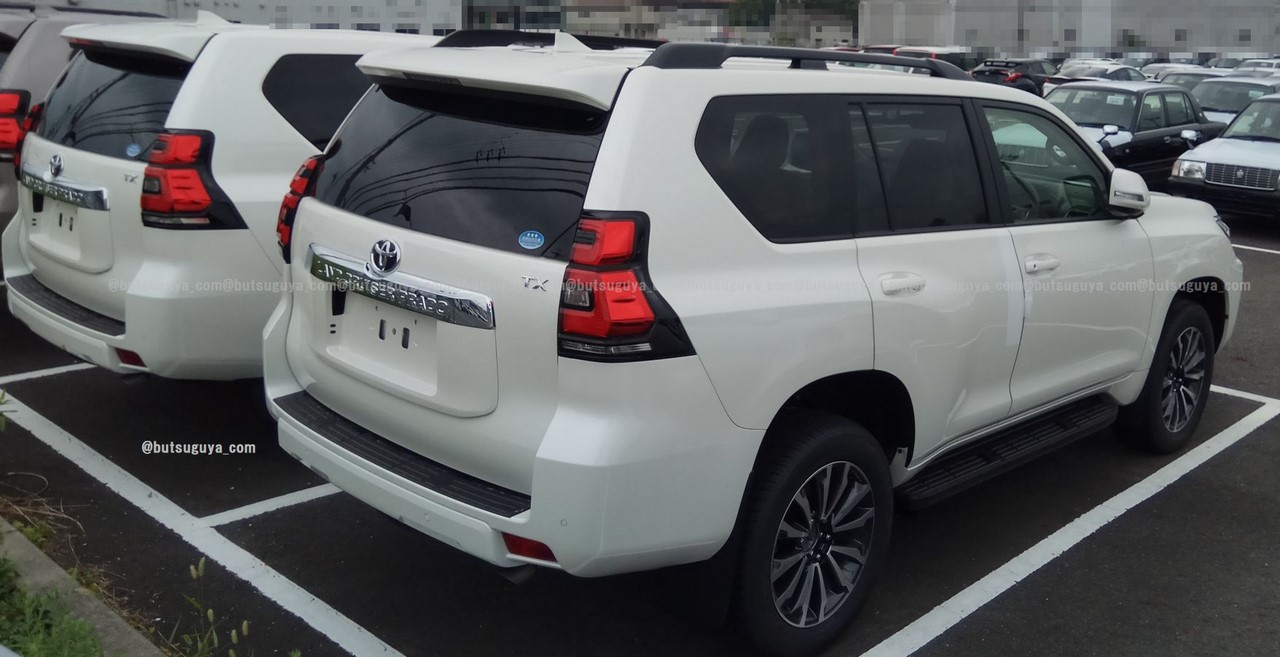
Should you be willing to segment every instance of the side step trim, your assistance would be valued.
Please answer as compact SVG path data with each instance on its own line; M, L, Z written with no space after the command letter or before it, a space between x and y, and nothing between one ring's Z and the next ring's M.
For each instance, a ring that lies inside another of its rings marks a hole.
M8 279L8 285L11 290L18 293L28 301L50 312L87 329L110 336L120 336L125 334L125 327L124 323L81 306L49 289L35 279L33 275L28 274L14 277Z
M1106 395L1093 395L1000 431L978 442L941 456L896 491L901 505L912 510L925 508L947 497L1039 457L1062 446L1106 428L1116 419L1118 406Z
M531 498L527 495L492 484L434 461L394 443L341 416L304 391L274 399L283 412L332 443L357 457L447 497L488 512L509 518L531 509Z

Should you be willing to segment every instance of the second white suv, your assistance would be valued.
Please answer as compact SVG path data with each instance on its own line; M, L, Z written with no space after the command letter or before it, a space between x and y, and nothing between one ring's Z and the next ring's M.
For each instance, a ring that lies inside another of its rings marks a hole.
M1163 452L1185 446L1207 404L1215 353L1233 332L1243 270L1210 206L1150 193L1137 174L1112 168L1058 109L1020 90L957 80L931 60L888 58L932 77L826 64L887 62L883 55L706 44L666 44L653 51L590 52L563 36L552 49L438 48L369 54L357 63L378 85L354 108L327 151L304 166L280 215L290 288L265 329L265 384L283 448L346 491L423 532L500 567L532 565L590 577L700 562L730 597L744 633L773 654L808 655L835 639L853 617L886 559L895 503L920 507L1120 419L1124 439Z
M281 261L273 233L280 199L300 161L324 148L343 117L370 86L353 64L360 55L381 48L435 43L437 38L349 31L271 29L229 23L203 11L197 21L72 26L62 32L78 52L42 104L33 109L16 166L20 175L19 211L0 241L10 311L40 336L76 356L112 370L191 379L246 379L261 375L261 330L280 294Z

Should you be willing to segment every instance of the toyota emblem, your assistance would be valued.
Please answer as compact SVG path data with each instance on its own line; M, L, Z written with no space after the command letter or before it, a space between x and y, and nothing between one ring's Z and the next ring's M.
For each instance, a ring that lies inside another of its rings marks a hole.
M1243 169L1237 169L1235 176L1238 179L1244 178L1247 172Z
M371 250L369 264L370 270L374 273L385 276L395 271L399 267L401 253L399 244L391 240L384 239L376 242Z
M60 176L62 174L64 167L63 159L61 155L56 154L51 157L49 167L51 177L55 178Z

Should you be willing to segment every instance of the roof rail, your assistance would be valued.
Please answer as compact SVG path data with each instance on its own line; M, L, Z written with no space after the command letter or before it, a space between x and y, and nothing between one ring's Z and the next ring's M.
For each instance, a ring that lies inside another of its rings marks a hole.
M35 12L36 6L31 3L18 3L0 2L0 10L19 10Z
M85 13L136 17L147 18L166 18L166 15L151 12L124 10L92 8L88 7L66 6L55 6L50 8L60 12L75 13Z
M556 32L529 32L513 30L493 30L471 29L454 31L440 40L434 47L504 47L514 45L539 46L554 46ZM641 48L656 48L666 43L662 41L628 38L583 35L571 34L575 39L594 50L605 50L628 47Z
M668 43L657 48L642 65L665 69L719 69L727 59L738 57L791 60L791 68L826 68L826 62L842 62L899 66L926 70L934 77L963 80L972 80L970 76L960 68L942 60L906 57L872 53L858 53L842 51L827 51L801 48L703 43Z

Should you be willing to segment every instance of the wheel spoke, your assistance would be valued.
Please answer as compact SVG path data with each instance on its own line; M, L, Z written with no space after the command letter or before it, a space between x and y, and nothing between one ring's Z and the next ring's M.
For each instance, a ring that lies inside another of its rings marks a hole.
M818 622L824 621L830 615L827 613L828 601L828 594L824 576L819 563L814 563L812 567L816 575L817 583L818 603L817 607L818 615Z
M826 554L826 560L830 568L835 575L842 591L850 591L853 587L853 582L831 553Z
M791 599L797 588L803 579L805 568L802 567L794 569L794 574L789 580L787 585L775 598L780 601Z
M1171 422L1177 402L1177 392L1171 389L1164 397L1163 404L1163 417L1167 426Z
M840 525L834 527L832 532L839 533L860 528L866 525L868 521L873 520L875 512L873 506L866 509L859 515Z
M848 496L839 509L835 512L831 518L833 524L842 522L867 495L871 490L870 485L855 480L854 485Z
M808 534L808 529L797 525L791 521L784 518L779 528L779 534L788 539L804 539Z
M1190 371L1185 374L1184 378L1191 381L1200 381L1203 379L1205 372L1202 370L1198 370L1193 372Z
M819 498L817 511L817 517L821 518L826 517L831 498L831 480L833 473L833 465L828 465L822 472Z
M1183 364L1184 369L1189 372L1197 367L1205 358L1205 353L1197 344L1197 348L1194 351L1190 353L1187 359Z
M798 604L801 605L801 625L803 626L807 624L809 609L809 603L812 596L812 591L816 564L804 569L804 579L800 594L797 600Z
M861 566L865 563L865 554L861 549L851 546L833 545L830 550L830 554L834 555L838 554L848 558Z
M838 486L831 497L830 506L823 509L822 518L830 518L841 504L848 491L850 483L853 479L850 473L850 466L847 464L841 464L840 469L841 474L839 479Z
M807 553L803 550L799 550L793 555L779 559L775 558L772 563L772 572L771 581L775 582L785 574L791 570L795 565L803 560Z

